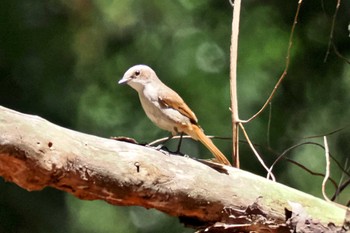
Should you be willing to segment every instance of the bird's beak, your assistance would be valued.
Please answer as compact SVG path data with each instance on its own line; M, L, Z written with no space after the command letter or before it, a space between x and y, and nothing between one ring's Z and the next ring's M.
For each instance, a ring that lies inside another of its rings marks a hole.
M130 82L130 78L129 77L125 77L125 76L120 80L119 79L118 84L126 84L129 80Z

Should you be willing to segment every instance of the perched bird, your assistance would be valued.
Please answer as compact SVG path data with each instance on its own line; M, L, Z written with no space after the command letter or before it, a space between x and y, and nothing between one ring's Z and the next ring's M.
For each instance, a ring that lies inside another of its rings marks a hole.
M162 129L169 131L174 135L180 133L184 133L192 137L193 139L201 141L213 154L218 162L227 165L231 164L223 154L204 133L198 123L197 117L179 95L174 91L161 82L154 71L149 66L143 65L135 65L126 71L122 79L117 83L122 84L127 84L138 92L140 101L145 112L152 122Z

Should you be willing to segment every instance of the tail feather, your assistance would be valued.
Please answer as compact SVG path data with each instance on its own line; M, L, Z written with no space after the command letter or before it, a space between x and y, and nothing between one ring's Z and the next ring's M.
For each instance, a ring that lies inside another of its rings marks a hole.
M225 156L214 144L211 139L207 137L204 133L201 128L196 125L192 125L192 129L185 133L189 135L196 140L198 140L204 144L207 148L215 157L217 161L223 164L227 165L231 165L230 163Z

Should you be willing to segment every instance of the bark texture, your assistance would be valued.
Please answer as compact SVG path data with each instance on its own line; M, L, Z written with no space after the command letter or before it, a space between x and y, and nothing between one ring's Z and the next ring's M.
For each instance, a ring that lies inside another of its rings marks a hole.
M278 183L272 182L262 177L230 167L221 167L221 172L207 165L190 158L165 154L152 148L94 136L70 130L51 123L39 117L20 113L0 106L0 174L5 180L10 181L29 191L40 190L48 186L70 193L81 199L90 200L100 199L114 205L136 205L148 208L155 208L170 215L178 216L190 224L217 230L221 229L238 228L243 231L265 228L278 232L289 232L289 228L295 226L292 222L286 222L286 218L292 219L293 211L296 212L295 202L302 206L302 210L308 217L327 227L330 222L338 227L344 224L346 212L346 208L314 197Z

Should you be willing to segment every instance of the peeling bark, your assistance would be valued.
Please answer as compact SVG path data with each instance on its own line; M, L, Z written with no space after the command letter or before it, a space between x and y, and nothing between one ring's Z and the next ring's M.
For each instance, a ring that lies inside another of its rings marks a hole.
M23 114L0 106L0 175L6 180L12 182L29 191L40 190L48 186L70 193L81 199L88 200L103 200L114 205L134 205L157 209L171 215L180 217L190 224L204 227L209 226L213 229L226 229L229 223L232 227L244 224L244 230L269 229L273 232L287 232L294 226L286 224L286 209L292 210L290 202L301 204L309 217L326 226L331 223L338 227L344 224L347 208L330 203L299 191L244 171L229 167L222 167L227 173L220 172L207 165L190 158L165 154L152 148L98 137L70 130L53 124L39 117ZM259 211L248 211L252 208Z

